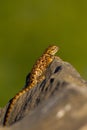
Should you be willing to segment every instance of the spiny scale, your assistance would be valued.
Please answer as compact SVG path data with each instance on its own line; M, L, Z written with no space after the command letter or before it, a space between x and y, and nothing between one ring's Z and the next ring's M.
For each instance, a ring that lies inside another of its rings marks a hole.
M27 87L22 90L18 93L16 95L11 101L9 105L5 115L3 124L4 126L9 125L8 120L9 122L9 116L12 110L13 109L16 102L19 98L20 97L27 92L32 88L39 82L43 80L45 77L44 73L46 70L46 69L51 62L53 61L55 53L57 52L59 48L56 46L49 46L43 54L36 62L31 71L30 77L29 81L30 79L30 81Z

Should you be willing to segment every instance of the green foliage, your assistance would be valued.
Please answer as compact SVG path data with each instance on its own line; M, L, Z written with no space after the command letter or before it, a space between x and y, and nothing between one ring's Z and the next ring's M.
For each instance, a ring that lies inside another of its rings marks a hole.
M58 45L60 48L60 52L56 54L58 55L64 60L68 61L76 67L76 68L86 80L87 74L87 62L86 58L87 52L87 16L87 1L85 0L82 1L80 0L75 1L75 0L60 1L56 0L34 0L30 1L26 0L17 1L17 0L13 1L9 0L11 1L1 1L0 8L1 15L0 20L0 87L0 104L1 106L5 105L8 101L10 99L22 88L25 82L25 78L27 74L31 70L32 66L37 58L41 55L43 51L48 45L53 44Z

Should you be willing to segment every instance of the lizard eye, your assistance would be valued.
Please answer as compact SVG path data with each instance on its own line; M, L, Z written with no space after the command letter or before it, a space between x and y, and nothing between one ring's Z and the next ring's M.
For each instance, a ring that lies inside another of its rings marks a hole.
M56 46L51 46L47 49L49 50L49 54L53 55L57 52L59 48Z
M55 54L58 50L59 48L57 46L53 45L54 46L50 46L46 49L45 53L49 54L50 55L55 55Z

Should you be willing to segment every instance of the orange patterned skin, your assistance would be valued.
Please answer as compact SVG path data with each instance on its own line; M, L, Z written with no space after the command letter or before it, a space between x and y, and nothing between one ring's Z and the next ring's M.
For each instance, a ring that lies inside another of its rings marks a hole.
M19 98L24 94L30 90L32 88L38 83L42 81L44 78L45 80L45 72L50 63L53 61L55 53L60 49L56 46L54 44L53 46L49 46L45 51L41 57L37 60L31 71L31 73L29 79L30 80L29 83L26 88L25 88L15 95L11 101L9 105L5 115L3 124L4 126L8 125L8 122L9 116L11 112L14 107L14 105Z

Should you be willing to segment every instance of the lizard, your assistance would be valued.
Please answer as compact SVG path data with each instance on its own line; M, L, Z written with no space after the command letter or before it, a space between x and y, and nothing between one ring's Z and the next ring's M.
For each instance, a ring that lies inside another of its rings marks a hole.
M11 112L14 107L14 105L19 98L24 94L30 90L32 88L38 83L45 79L45 74L44 74L46 70L49 65L53 60L55 56L54 57L55 53L59 50L59 47L54 45L50 46L49 46L42 55L36 62L32 68L29 78L29 83L28 83L26 88L23 89L13 97L11 101L5 114L3 125L6 126L8 122L9 116Z

